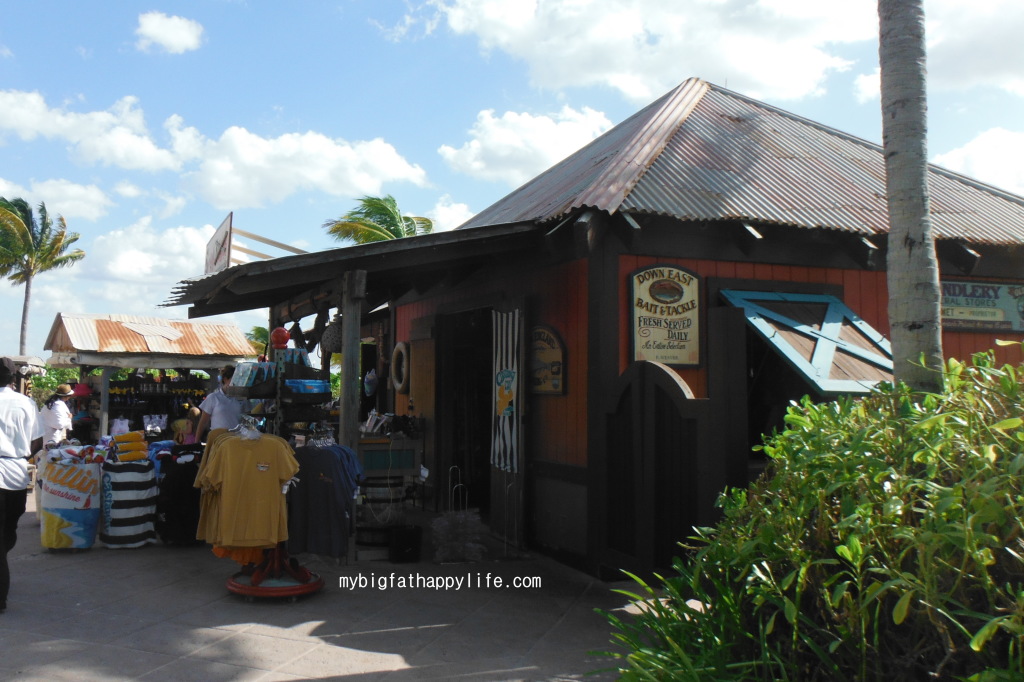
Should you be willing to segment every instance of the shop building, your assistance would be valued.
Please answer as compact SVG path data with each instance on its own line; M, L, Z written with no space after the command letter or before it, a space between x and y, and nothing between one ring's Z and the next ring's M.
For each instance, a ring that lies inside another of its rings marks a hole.
M336 311L359 321L361 367L391 378L377 404L386 410L423 417L422 463L432 472L422 492L427 506L441 512L463 502L479 510L493 533L513 545L535 547L598 574L665 567L693 526L714 523L716 497L725 486L743 485L763 467L750 447L780 422L787 403L807 394L818 400L864 391L891 377L885 261L888 226L881 147L697 79L691 79L451 232L356 246L238 266L179 285L167 305L189 304L189 317L268 307L271 325L287 325L309 351L316 346ZM1024 198L933 166L930 172L932 221L942 271L945 354L962 358L993 348L997 339L1024 340ZM998 347L1000 361L1021 362L1020 346ZM342 428L356 420L354 409L342 410Z

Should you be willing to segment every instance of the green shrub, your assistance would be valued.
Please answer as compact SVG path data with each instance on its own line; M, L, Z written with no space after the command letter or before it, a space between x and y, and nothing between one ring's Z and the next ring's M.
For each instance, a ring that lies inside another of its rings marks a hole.
M623 593L647 605L634 619L606 614L615 627L615 641L628 652L613 653L624 679L699 680L999 680L1024 679L1024 494L1024 437L1021 382L1024 367L996 367L991 353L978 355L970 366L950 359L942 395L916 395L902 387L884 386L867 397L815 404L806 399L788 410L785 431L766 439L762 448L771 460L768 473L747 489L729 491L719 499L724 517L713 529L700 529L671 574L652 586L638 579L636 591Z

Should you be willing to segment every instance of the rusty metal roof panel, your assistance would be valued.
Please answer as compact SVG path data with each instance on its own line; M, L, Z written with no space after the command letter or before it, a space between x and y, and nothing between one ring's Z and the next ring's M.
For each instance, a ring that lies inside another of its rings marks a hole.
M471 219L461 229L503 224L551 221L583 207L612 212L656 213L688 220L744 220L851 232L868 236L888 233L884 159L880 146L696 79L691 79ZM936 237L979 243L1024 244L1024 198L932 165L929 172L932 223Z
M709 86L698 79L690 79L565 159L464 223L458 229L523 222L543 222L555 219L577 208L585 206L613 212L631 191L637 180L660 153L675 130L699 101Z
M44 347L54 352L69 352L87 351L113 354L152 353L187 356L223 356L240 357L252 354L252 348L242 332L234 324L206 323L143 316L58 313Z
M888 233L884 161L881 147L712 85L621 204L619 210L710 221L736 219L847 231L868 235ZM956 238L978 243L1024 244L1024 199L932 165L929 174L932 225L937 238Z

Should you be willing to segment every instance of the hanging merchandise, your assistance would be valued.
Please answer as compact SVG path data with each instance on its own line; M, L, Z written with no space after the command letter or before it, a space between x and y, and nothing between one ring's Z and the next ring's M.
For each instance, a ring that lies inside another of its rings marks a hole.
M340 312L338 312L324 330L321 337L320 344L321 353L341 353L343 345L342 321Z
M295 456L300 468L296 483L288 491L288 514L289 530L288 551L292 554L310 553L337 559L347 554L348 539L352 532L354 522L355 500L363 475L358 456L352 449L336 444L327 431L322 429L320 433L311 438L307 445L296 449Z
M194 545L203 542L196 538L199 521L201 491L193 486L199 470L199 465L204 449L202 444L172 445L169 452L157 455L160 465L159 492L157 503L156 528L159 537L165 544L176 545Z
M128 419L121 417L111 419L110 434L112 436L120 435L126 433L130 430L130 423Z
M371 368L366 374L364 378L363 385L365 395L368 397L375 396L378 385L378 378L375 369Z

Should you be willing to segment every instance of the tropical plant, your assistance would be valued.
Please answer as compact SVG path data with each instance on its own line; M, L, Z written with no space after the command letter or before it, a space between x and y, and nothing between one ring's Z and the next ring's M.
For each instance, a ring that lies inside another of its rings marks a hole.
M878 0L883 144L886 172L886 190L890 223L887 258L888 311L895 377L913 388L924 391L939 391L943 359L941 328L941 295L939 269L929 215L927 179L925 38L923 0Z
M47 366L45 375L37 375L32 378L32 396L40 406L54 393L59 384L68 384L72 385L82 381L80 367L55 367Z
M340 240L350 240L358 244L363 244L432 233L433 223L428 218L405 215L399 210L396 200L389 194L382 197L365 196L360 199L358 207L339 218L326 221L323 226L331 235Z
M623 592L642 606L636 618L609 614L620 651L613 651L624 679L899 682L926 679L983 682L1024 678L1024 365L996 367L992 352L976 356L970 365L951 359L945 366L945 387L942 393L922 394L905 387L886 386L863 399L843 398L823 405L805 401L788 409L785 431L766 439L762 448L772 461L768 473L747 489L730 491L720 499L724 518L712 529L702 529L661 584L638 581L639 589Z
M266 353L270 343L270 334L267 327L257 326L253 326L250 331L245 333L245 337L254 348L254 355L260 355Z
M53 269L71 266L85 257L85 252L80 249L68 250L79 238L78 233L68 232L63 216L57 216L55 224L51 219L43 202L38 205L39 220L34 216L32 208L22 199L7 200L0 196L0 275L25 286L18 354L25 355L33 279L39 274Z

